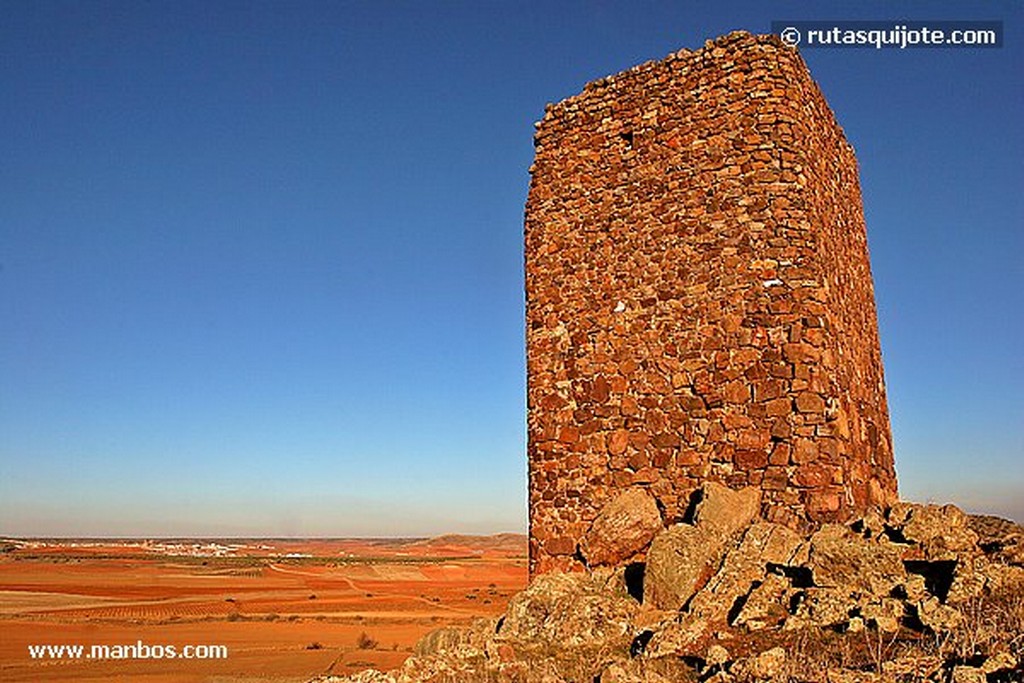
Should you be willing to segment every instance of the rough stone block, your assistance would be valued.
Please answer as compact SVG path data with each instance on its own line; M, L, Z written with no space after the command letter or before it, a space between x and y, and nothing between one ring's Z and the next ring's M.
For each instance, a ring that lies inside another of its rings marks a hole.
M581 543L581 552L590 566L614 565L630 558L646 548L663 525L660 512L653 497L642 489L634 488L621 493L603 508Z

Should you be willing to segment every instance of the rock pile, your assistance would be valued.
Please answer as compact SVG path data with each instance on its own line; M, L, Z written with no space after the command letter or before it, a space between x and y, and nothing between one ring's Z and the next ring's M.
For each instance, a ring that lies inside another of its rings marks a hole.
M806 536L759 517L760 489L733 490L710 482L703 487L687 521L656 531L628 520L652 517L642 495L613 501L595 522L587 544L593 562L585 573L541 575L510 602L504 617L480 621L468 630L442 629L426 636L400 671L389 673L367 671L348 678L328 677L319 680L352 683L460 682L617 683L788 681L851 683L922 681L973 683L1024 680L1024 564L1019 552L1022 529L1011 523L973 519L955 507L898 503L886 510L871 511L845 524L830 524ZM632 556L643 550L647 560L619 566L617 558ZM627 535L613 532L622 524L632 527Z

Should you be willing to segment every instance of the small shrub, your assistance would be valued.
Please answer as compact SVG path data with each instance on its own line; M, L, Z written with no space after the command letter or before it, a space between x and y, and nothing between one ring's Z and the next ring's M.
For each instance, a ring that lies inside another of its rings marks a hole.
M990 593L986 592L957 606L962 618L959 626L949 633L941 648L946 656L966 660L981 654L990 655L1005 645L1015 657L1024 656L1024 582L1013 582Z
M376 649L379 643L371 637L364 631L357 637L356 644L359 650L369 650Z

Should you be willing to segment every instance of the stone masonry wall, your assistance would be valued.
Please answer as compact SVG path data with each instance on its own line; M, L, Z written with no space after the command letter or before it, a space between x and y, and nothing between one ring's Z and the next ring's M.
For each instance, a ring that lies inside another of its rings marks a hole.
M809 527L894 500L897 490L856 157L798 53L773 37L734 33L693 52L684 51L587 85L582 93L549 107L535 135L536 155L526 213L526 253L530 550L532 573L583 568L577 546L602 507L623 491L640 486L656 498L665 525L683 519L692 493L703 480L763 488L763 515L794 528Z

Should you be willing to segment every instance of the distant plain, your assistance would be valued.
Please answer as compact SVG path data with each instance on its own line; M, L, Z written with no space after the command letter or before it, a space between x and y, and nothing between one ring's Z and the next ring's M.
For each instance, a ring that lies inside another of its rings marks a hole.
M0 679L7 681L103 681L123 677L148 683L266 681L303 681L324 673L344 674L370 667L388 669L400 666L420 637L437 627L468 624L474 619L502 614L511 595L525 587L527 576L525 536L509 534L494 536L445 536L433 539L263 539L130 541L126 540L5 540L0 555ZM148 645L227 645L227 659L46 660L29 657L28 645L126 645L140 641Z

